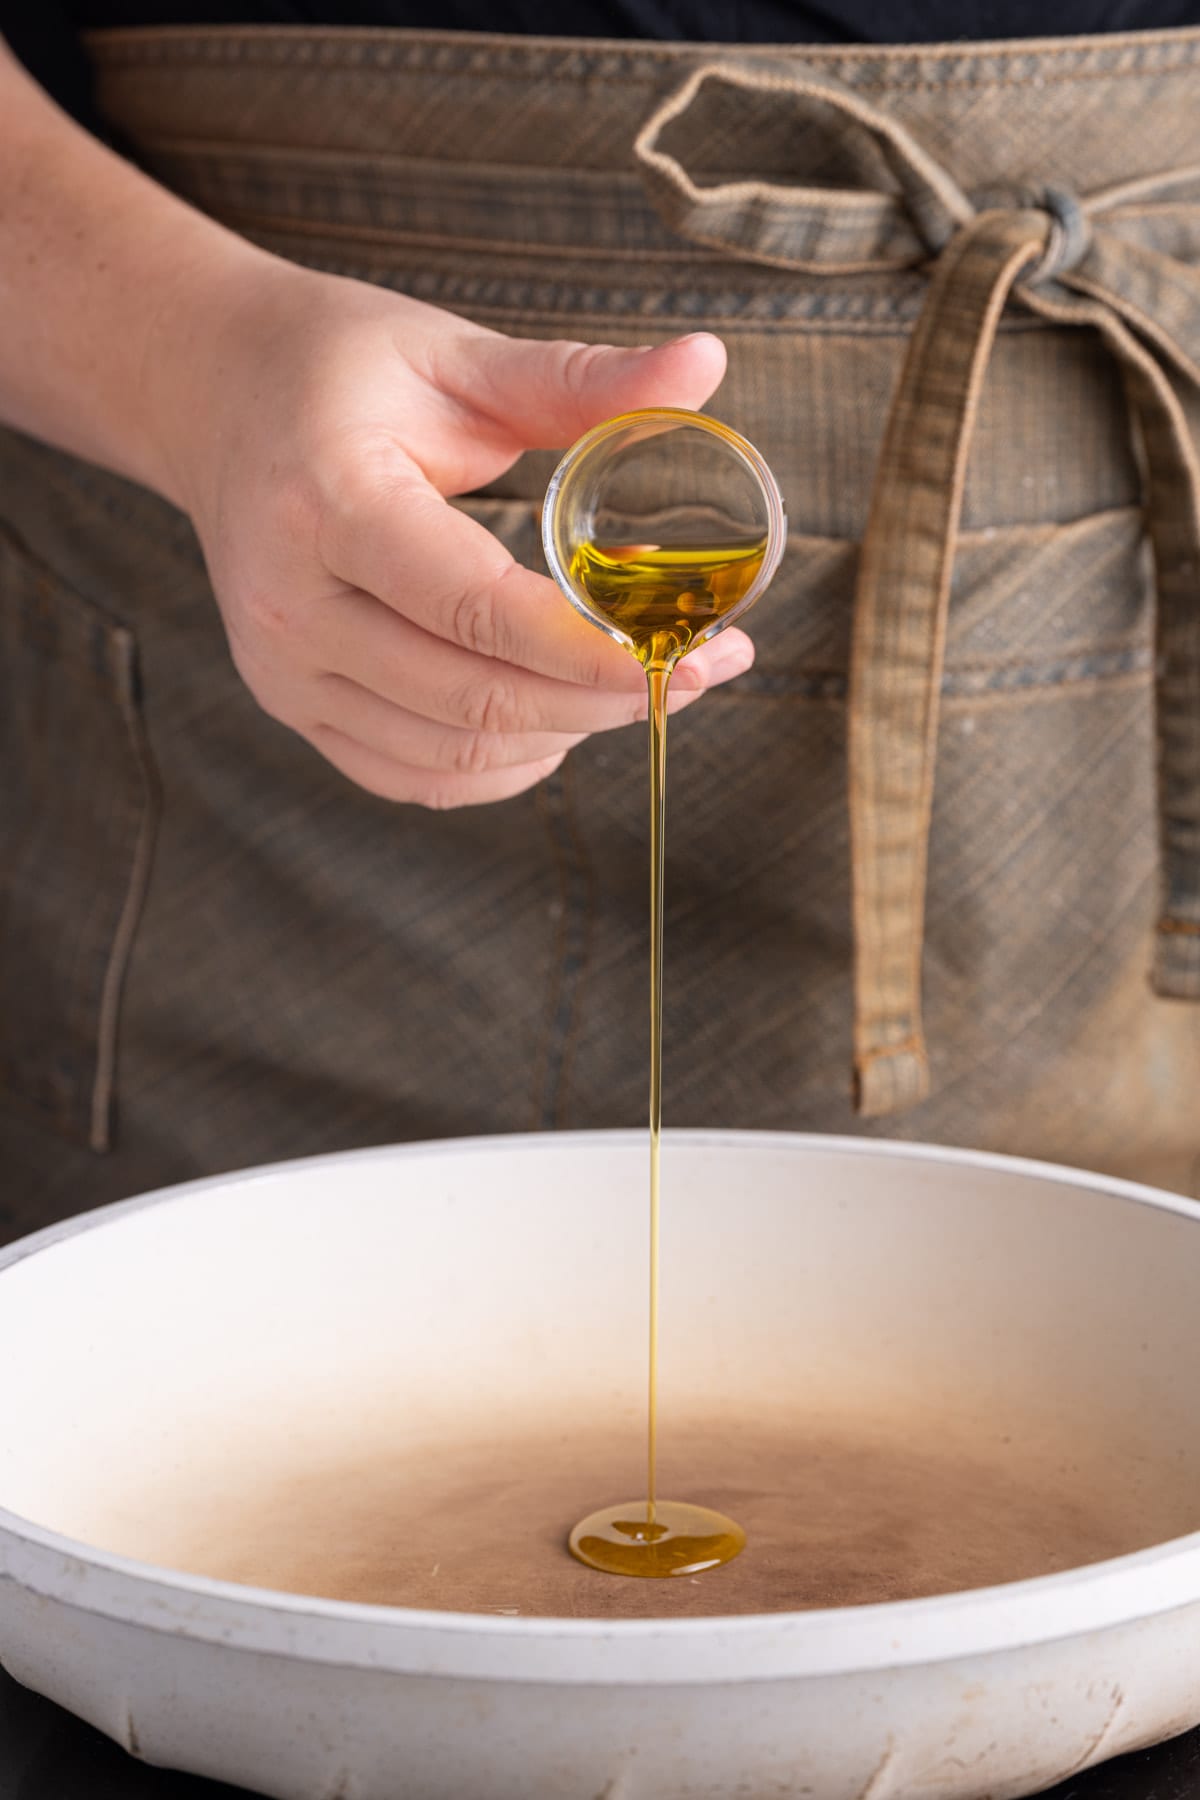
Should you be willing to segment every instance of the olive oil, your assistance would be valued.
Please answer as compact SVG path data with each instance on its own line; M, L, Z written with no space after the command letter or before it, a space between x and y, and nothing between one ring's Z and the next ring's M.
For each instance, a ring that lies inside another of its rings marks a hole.
M571 562L571 577L587 594L596 612L606 617L630 639L634 653L648 670L658 664L668 671L712 625L736 607L754 583L766 555L767 539L759 537L711 545L664 546L651 544L604 546L586 542L578 548Z
M650 852L650 1076L649 1093L650 1227L647 1483L646 1500L602 1509L584 1519L570 1534L570 1550L580 1560L604 1572L649 1577L693 1575L733 1559L745 1545L745 1534L730 1518L699 1506L657 1498L657 1390L660 1235L660 1144L662 1105L663 917L667 694L670 676L678 660L745 596L758 574L766 552L765 537L718 544L677 546L581 544L573 559L570 574L598 612L620 628L646 672L649 696Z
M803 1385L749 1377L743 1395L714 1406L705 1394L669 1420L674 1491L700 1493L744 1520L752 1550L715 1575L664 1581L602 1579L562 1551L557 1521L578 1518L596 1501L628 1443L628 1423L592 1401L585 1409L556 1382L535 1382L536 1412L424 1420L403 1405L347 1406L314 1437L307 1400L293 1392L282 1402L298 1430L255 1429L254 1403L243 1409L244 1445L227 1433L189 1432L176 1460L128 1458L123 1483L103 1484L85 1498L57 1487L49 1525L115 1553L208 1577L345 1602L501 1616L655 1620L873 1605L1025 1580L1128 1554L1200 1527L1200 1491L1193 1458L1139 1454L1131 1434L1097 1430L1095 1419L1014 1390L983 1407L965 1369L961 1386L909 1391L900 1403L828 1364L811 1368Z

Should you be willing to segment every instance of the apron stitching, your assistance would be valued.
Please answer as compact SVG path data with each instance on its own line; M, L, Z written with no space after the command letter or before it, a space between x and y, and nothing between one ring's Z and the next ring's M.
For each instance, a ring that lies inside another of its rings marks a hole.
M221 221L246 234L256 231L305 238L326 238L411 249L430 249L459 257L472 252L502 256L516 252L536 258L560 258L565 261L592 260L604 265L623 260L641 266L650 261L678 267L679 246L591 246L566 242L531 244L517 239L477 238L405 230L399 227L357 225L323 219L302 220L290 214L248 211L226 205L221 208ZM705 266L713 268L731 265L727 252L723 258L705 258Z
M996 686L981 692L960 689L950 692L943 689L942 710L945 714L983 713L991 710L1008 711L1023 705L1038 706L1071 700L1082 691L1130 692L1152 688L1153 658L1147 652L1144 665L1108 675L1070 677L1035 685L1007 687Z
M581 999L586 980L592 945L592 927L595 905L595 877L591 862L584 848L575 814L573 773L569 756L563 766L563 813L568 838L574 857L575 880L572 901L576 913L575 934L576 955L570 973L572 986L568 1024L561 1044L559 1075L555 1111L555 1125L566 1126L569 1116L571 1080L583 1019Z
M531 1100L531 1129L540 1130L546 1128L546 1096L550 1079L551 1051L556 1022L559 1016L563 966L565 958L567 903L566 892L566 876L559 837L552 816L556 787L561 778L561 770L553 773L535 789L533 805L545 831L557 880L559 912L551 976L544 1008L545 1015L534 1063L534 1077Z
M136 661L116 671L120 684L120 705L131 749L140 773L143 803L120 916L111 943L103 981L97 1027L97 1054L90 1108L89 1135L92 1150L106 1150L110 1141L118 1041L117 1032L122 988L136 928L149 885L160 806L160 786L138 698L139 676ZM137 655L129 636L130 655Z
M292 27L201 28L141 27L138 32L90 31L83 35L94 54L112 64L152 66L177 60L205 64L319 65L381 76L433 66L456 75L495 75L498 66L527 70L531 80L547 70L584 79L591 66L618 71L622 78L647 87L686 66L694 56L737 55L750 62L764 60L763 47L746 44L638 44L635 50L621 40L572 39L528 40L516 46L488 34L451 34L433 43L396 42L391 33L339 28L336 40L310 28L305 46ZM900 92L967 85L1000 87L1075 79L1077 69L1087 78L1118 78L1125 73L1172 73L1193 63L1200 54L1200 35L1194 26L1157 33L1117 33L1075 41L1024 39L1012 43L990 42L968 51L944 44L921 47L866 44L851 54L838 47L815 45L778 46L799 60L833 73L878 64L888 69L870 85ZM894 73L896 66L1011 65L1021 60L1038 62L1040 73L1016 78L994 73L964 80L943 74L908 83ZM649 60L661 65L652 74L644 68Z
M561 913L555 951L556 970L552 980L534 1093L534 1129L553 1129L560 1121L564 1103L566 1075L578 1025L578 995L589 947L592 877L572 822L565 763L538 788L536 805L547 832L558 876Z
M1030 665L946 667L939 687L944 704L962 710L997 698L1010 704L1015 696L1028 695L1033 701L1064 696L1082 687L1146 686L1154 671L1154 652L1149 645L1141 645L1099 656L1078 656ZM729 695L712 695L709 704L741 697L845 700L850 677L840 670L748 671Z
M917 312L915 304L904 313L890 311L881 301L879 318L848 319L833 307L818 303L810 313L790 317L779 310L769 313L754 310L755 296L748 296L744 311L729 314L706 306L682 310L673 305L638 304L642 292L608 294L602 307L596 294L559 283L554 297L513 294L503 300L463 292L464 283L454 277L418 276L402 283L395 281L395 270L382 265L361 264L334 257L306 258L308 266L390 286L419 298L436 297L470 307L474 316L507 319L518 312L531 321L545 319L561 325L564 309L580 321L612 324L613 318L650 325L695 324L697 316L732 333L741 330L769 335L773 329L786 334L799 323L811 326L814 335L895 337L908 335L905 329ZM1014 324L1003 335L1038 331L1036 321L1027 326Z
M924 93L965 92L1048 88L1093 82L1120 84L1132 74L1168 79L1193 77L1199 58L1194 57L1154 69L1090 69L1053 71L1020 76L974 77L904 81L860 79L853 80L854 92L865 95L915 95ZM644 88L652 94L662 87L662 77L646 76L622 71L620 76L623 86ZM395 79L396 70L384 67L367 68L360 66L345 71L381 84ZM454 77L495 81L497 70L485 66L477 68L462 67L452 71ZM196 64L217 68L229 66L229 59L196 57ZM99 62L120 68L117 59L99 55ZM276 67L292 67L286 60L261 59ZM418 66L402 72L417 75L427 72ZM260 59L248 57L242 60L251 67ZM579 77L581 87L589 78ZM530 85L539 78L530 75Z

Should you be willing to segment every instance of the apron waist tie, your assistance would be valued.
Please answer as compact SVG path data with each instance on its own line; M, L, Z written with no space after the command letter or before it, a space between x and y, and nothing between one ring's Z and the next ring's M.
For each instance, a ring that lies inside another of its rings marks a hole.
M948 605L965 474L982 387L1000 316L1011 298L1051 324L1092 327L1118 361L1144 450L1146 517L1156 574L1156 710L1162 901L1152 979L1162 996L1200 1000L1200 466L1176 385L1200 389L1200 273L1145 242L1154 229L1154 201L1200 206L1200 167L1166 172L1080 199L1052 186L966 195L902 124L824 76L715 63L699 68L646 120L633 149L654 202L673 230L744 259L815 274L876 272L933 262L928 292L907 350L878 461L858 568L848 705L849 788L855 967L855 1092L858 1111L872 1117L915 1105L931 1091L920 1004L926 877ZM839 130L869 134L899 192L794 186L749 179L701 187L660 143L667 128L689 110L707 81L783 98L810 122L835 112ZM1137 237L1119 234L1126 221L1136 221Z

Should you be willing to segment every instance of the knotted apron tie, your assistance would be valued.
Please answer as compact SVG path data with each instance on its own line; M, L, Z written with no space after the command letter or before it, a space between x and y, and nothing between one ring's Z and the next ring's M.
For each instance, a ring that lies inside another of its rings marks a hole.
M1001 313L1011 298L1050 324L1090 326L1120 363L1144 453L1146 518L1156 571L1156 712L1163 899L1152 978L1161 995L1200 1000L1200 464L1177 389L1200 389L1200 272L1146 242L1160 227L1152 204L1200 205L1200 167L1162 173L1079 199L1053 186L967 195L904 126L821 74L713 64L699 68L647 119L634 153L656 206L673 230L749 261L814 274L874 273L932 263L928 291L905 356L876 471L857 577L848 707L850 825L855 945L855 1061L857 1109L866 1116L891 1113L924 1099L931 1085L920 1007L927 860L948 602L967 461L984 378ZM813 105L829 107L867 133L898 191L792 186L751 179L700 187L660 140L709 82L794 100L809 127Z

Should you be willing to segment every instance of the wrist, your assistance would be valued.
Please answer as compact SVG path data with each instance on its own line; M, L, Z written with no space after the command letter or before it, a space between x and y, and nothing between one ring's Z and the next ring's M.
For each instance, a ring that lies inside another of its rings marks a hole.
M142 426L138 478L192 516L202 507L220 458L231 450L233 401L254 402L255 375L262 362L254 347L257 318L270 291L301 270L206 220L197 221L204 229L194 244L184 247L155 297L145 329L140 387Z

